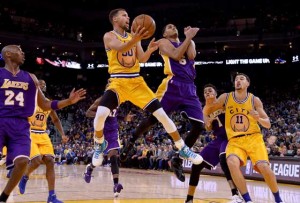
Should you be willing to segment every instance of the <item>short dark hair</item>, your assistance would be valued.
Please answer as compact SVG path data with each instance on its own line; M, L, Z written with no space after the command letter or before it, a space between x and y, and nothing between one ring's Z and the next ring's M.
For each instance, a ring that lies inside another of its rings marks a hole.
M234 77L234 80L237 76L241 75L245 77L246 77L246 79L250 84L250 80L249 76L244 73L238 72L237 71Z
M119 11L125 11L125 9L121 8L116 8L118 9L114 9L110 11L109 16L109 20L112 25L113 23L113 18L117 15Z
M217 91L216 85L215 87L213 84L209 83L205 85L204 86L203 90L204 89L208 87L210 87L214 89L216 93Z
M163 37L167 26L168 25L170 24L168 24L167 24L163 27L162 31L162 35Z

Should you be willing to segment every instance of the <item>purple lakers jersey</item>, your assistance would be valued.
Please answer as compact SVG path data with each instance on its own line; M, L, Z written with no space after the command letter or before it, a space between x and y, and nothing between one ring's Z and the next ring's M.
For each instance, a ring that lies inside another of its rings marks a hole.
M224 110L220 109L210 114L210 118L213 118L212 125L213 134L219 138L227 138L226 132L225 129L225 115Z
M35 84L32 78L28 72L20 70L15 77L13 74L4 68L0 68L0 118L7 117L14 117L27 118L33 115L35 110L36 101L37 93L37 89Z
M103 131L104 135L114 134L118 135L118 129L119 125L118 127L117 114L117 110L113 110L107 118L105 122L105 123Z
M191 83L189 82L194 82L194 80L196 76L196 71L194 65L194 60L189 60L185 53L181 60L177 61L165 55L162 55L162 57L164 61L164 74L165 74L172 77L172 79L177 81ZM180 46L182 43L183 42L177 43L175 42L171 42L176 48Z

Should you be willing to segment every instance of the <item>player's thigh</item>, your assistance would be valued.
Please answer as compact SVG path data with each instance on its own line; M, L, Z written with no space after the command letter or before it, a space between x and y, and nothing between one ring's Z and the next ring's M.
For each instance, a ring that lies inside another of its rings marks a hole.
M39 151L41 155L49 155L54 156L54 151L53 146L51 140L46 132L45 134L44 132L43 136L42 134L38 143L38 145Z
M246 165L247 161L247 152L245 150L245 146L243 142L240 138L231 138L228 143L226 149L226 157L228 158L230 156L235 156L239 158L241 162L241 166L242 166Z
M254 166L258 163L261 162L265 162L269 163L269 160L267 151L263 138L262 134L258 133L250 136L248 136L249 149L248 150L248 155L251 161ZM254 167L255 169L257 168L255 167Z
M153 92L147 85L144 81L141 81L136 89L130 93L129 97L130 97L129 101L130 101L135 105L142 109L148 108L147 107L148 105L155 100L157 100L156 96Z

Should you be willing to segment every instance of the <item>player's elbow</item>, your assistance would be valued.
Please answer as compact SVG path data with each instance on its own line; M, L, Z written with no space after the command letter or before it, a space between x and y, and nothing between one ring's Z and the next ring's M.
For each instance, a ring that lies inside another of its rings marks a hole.
M268 129L272 128L271 127L271 124L269 123L264 126L264 127Z
M265 122L267 123L261 123L261 124L264 128L269 129L271 128L271 126L270 122Z

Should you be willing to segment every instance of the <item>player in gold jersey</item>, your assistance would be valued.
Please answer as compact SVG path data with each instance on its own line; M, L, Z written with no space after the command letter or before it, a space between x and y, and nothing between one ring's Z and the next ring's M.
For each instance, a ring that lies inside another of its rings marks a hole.
M276 203L280 203L283 202L280 196L277 182L274 173L269 166L269 161L267 152L259 124L260 125L265 128L270 128L271 124L269 118L264 109L261 101L259 98L248 92L248 88L250 84L250 79L245 73L237 73L234 80L235 91L228 93L223 93L214 103L212 97L210 101L206 100L207 109L205 109L205 114L210 114L215 110L224 106L225 108L225 127L228 139L228 144L226 150L227 161L233 180L245 201L247 203L251 203L252 201L248 192L245 179L240 169L241 166L245 166L247 162L247 158L249 157L256 171L258 172L264 177L265 181L273 193Z
M41 108L37 106L35 113L30 119L31 133L30 132L31 144L31 148L30 157L31 161L27 170L21 180L19 184L19 193L24 194L25 192L26 184L28 180L31 173L36 169L44 162L46 166L46 177L48 184L49 194L48 202L60 203L61 201L56 198L55 190L55 182L54 159L54 149L48 134L46 131L47 129L47 122L49 115L52 121L62 137L62 142L65 143L68 141L68 137L65 134L61 123L56 112L53 110L45 111L41 109ZM46 90L46 84L44 80L39 80L39 87L45 94Z
M109 15L109 19L113 26L113 30L106 33L103 38L105 48L107 53L110 78L105 92L98 107L94 121L95 137L94 135L95 145L95 149L94 158L97 159L107 146L103 136L104 123L110 112L118 107L122 102L129 101L144 110L151 112L162 124L167 132L173 139L177 148L180 149L180 153L181 157L191 160L195 165L200 164L203 160L201 156L191 151L185 144L180 136L174 123L167 115L153 92L147 85L143 78L139 75L140 69L139 62L145 62L149 59L151 54L158 48L158 43L154 41L154 39L151 40L146 51L144 51L141 45L141 40L146 36L148 31L143 27L138 26L135 32L131 31L131 33L127 32L129 29L129 17L127 13L124 9L113 9Z

